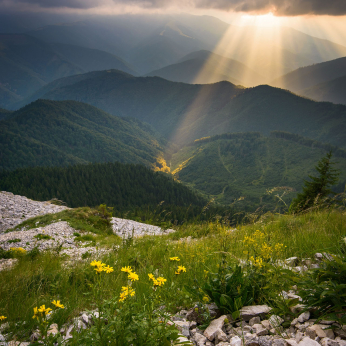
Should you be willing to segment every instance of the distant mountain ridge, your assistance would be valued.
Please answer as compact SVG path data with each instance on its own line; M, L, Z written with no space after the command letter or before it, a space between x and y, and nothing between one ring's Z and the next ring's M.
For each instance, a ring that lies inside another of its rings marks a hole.
M135 77L116 70L109 70L65 78L48 85L40 90L35 97L56 100L65 100L72 99L91 104L112 114L136 118L150 124L165 137L177 144L184 145L198 138L229 132L243 132L256 131L266 135L275 130L286 131L302 135L310 138L342 147L346 147L346 107L329 103L319 103L303 98L284 90L264 85L253 88L244 89L227 82L203 85L194 85L172 82L156 77Z
M203 84L216 83L220 81L228 81L236 85L251 86L257 85L263 83L266 79L240 62L232 59L229 59L206 50L203 50L191 53L180 59L177 63L170 65L158 70L153 71L145 76L158 76L172 81L179 82L197 84Z

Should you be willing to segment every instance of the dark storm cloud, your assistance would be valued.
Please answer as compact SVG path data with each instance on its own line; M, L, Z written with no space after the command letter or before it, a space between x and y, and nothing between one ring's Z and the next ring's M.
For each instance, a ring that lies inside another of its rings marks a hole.
M308 14L323 15L346 15L346 0L0 0L0 4L16 6L27 5L43 8L60 8L83 9L95 8L101 5L135 5L146 9L151 8L155 9L166 8L176 5L182 8L186 6L203 9L215 9L240 12L258 13L259 12L271 12L276 15L285 16L292 16Z

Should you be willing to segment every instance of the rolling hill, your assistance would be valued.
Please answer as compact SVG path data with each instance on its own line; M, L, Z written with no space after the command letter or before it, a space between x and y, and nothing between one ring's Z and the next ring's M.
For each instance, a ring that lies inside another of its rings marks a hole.
M300 68L289 73L274 80L271 84L278 87L287 89L296 92L300 93L302 90L313 87L319 84L327 82L346 75L346 57L340 58Z
M170 163L171 171L175 178L187 185L199 191L209 198L214 198L222 204L231 204L236 200L241 199L236 204L255 207L261 205L276 205L274 196L278 193L281 197L287 187L297 190L285 195L284 200L288 203L300 191L304 179L308 179L308 174L316 174L314 167L330 148L320 143L287 133L277 132L266 138L258 133L225 134L209 138L198 140L183 148L173 155ZM334 160L339 163L335 166L342 170L337 190L342 193L346 180L346 150L336 150ZM276 187L281 187L270 193L266 192Z
M325 101L332 102L336 104L342 104L346 105L346 75L342 76L333 80L318 84L312 87L303 90L299 92L299 94L318 101Z
M170 65L158 70L150 72L147 76L157 76L171 81L195 84L206 84L215 83L221 81L228 81L237 85L251 86L260 84L265 81L265 77L261 76L243 64L235 60L226 58L206 50L202 50L189 54L181 59L176 64Z
M246 89L234 85L228 82L220 82L215 84L195 85L171 82L157 77L135 77L116 70L108 70L65 78L48 85L40 90L34 97L56 100L67 100L71 99L91 104L111 114L135 118L149 123L159 132L168 139L181 146L201 137L210 136L227 132L243 132L256 131L266 135L275 130L285 131L294 133L342 147L346 147L346 106L315 102L283 90L265 85Z
M155 133L149 126L134 119L123 119L106 113L92 106L74 101L67 101L61 102L45 100L40 100L12 113L0 122L0 169L12 170L20 167L37 166L67 165L92 162L112 162L116 161L130 163L138 163L154 167L158 158L162 156L162 152L164 141L157 137Z

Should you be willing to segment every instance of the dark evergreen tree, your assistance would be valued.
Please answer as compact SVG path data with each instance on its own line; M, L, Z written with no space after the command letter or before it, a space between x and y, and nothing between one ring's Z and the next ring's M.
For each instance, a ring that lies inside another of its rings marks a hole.
M320 160L315 168L319 174L317 177L309 175L310 181L305 180L304 183L303 192L297 195L297 196L292 202L290 206L289 211L294 213L300 211L305 210L313 206L317 199L321 200L322 199L331 195L336 194L329 188L337 183L340 172L332 166L336 163L331 161L332 155L332 151L330 151Z

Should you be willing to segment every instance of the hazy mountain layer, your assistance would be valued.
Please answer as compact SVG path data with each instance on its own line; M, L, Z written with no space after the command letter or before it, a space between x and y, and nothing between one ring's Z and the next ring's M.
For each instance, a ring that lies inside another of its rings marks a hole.
M298 93L315 100L320 101L325 101L332 102L338 104L346 104L346 75L339 78L326 82L319 84L301 91Z
M49 45L35 38L26 35L18 34L0 34L0 84L10 92L20 97L26 97L47 83L58 78L83 72L80 68L63 59L60 55L53 51ZM2 105L13 101L13 95L7 95L7 102L5 97L1 97Z
M39 100L13 113L0 123L0 169L13 169L21 167L34 166L67 165L72 164L94 162L112 162L117 161L131 163L139 163L149 166L153 166L162 153L162 141L156 137L154 132L149 126L134 119L123 119L106 113L92 106L78 102L70 101L59 102L46 100Z
M285 75L279 78L274 80L271 84L282 88L288 89L295 92L299 92L305 89L316 86L318 84L333 80L342 76L346 75L346 57L341 58L313 65L300 68Z
M265 192L276 187L289 187L299 191L303 184L303 180L308 178L308 174L315 174L314 166L327 153L328 146L324 147L319 143L283 133L284 139L275 136L264 137L257 133L227 134L200 140L183 148L173 155L171 162L171 170L175 178L191 187L198 190L209 198L215 197L217 201L227 205L242 197L246 199L235 204L257 206L265 204L275 205L274 196L279 193L280 197L284 193L284 189L278 189L269 194ZM333 157L338 163L335 167L342 170L338 190L342 193L346 181L346 151L339 150L339 156ZM292 192L283 197L287 203L295 196L296 192Z
M215 83L221 81L228 81L234 84L248 86L259 85L265 81L265 77L261 76L243 64L235 60L226 58L208 51L203 50L189 54L181 59L177 64L170 65L158 70L150 72L147 76L158 76L172 81L197 84L202 84Z
M343 147L346 147L346 107L329 103L319 103L303 98L284 90L267 86L259 86L254 88L244 89L227 82L205 85L192 85L172 82L156 77L135 77L115 70L92 73L66 78L49 85L40 90L36 97L58 100L65 100L72 99L91 104L112 114L133 117L149 123L168 139L173 140L176 144L183 145L197 138L229 132L241 132L256 131L267 134L275 130L287 131Z

